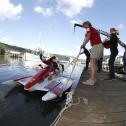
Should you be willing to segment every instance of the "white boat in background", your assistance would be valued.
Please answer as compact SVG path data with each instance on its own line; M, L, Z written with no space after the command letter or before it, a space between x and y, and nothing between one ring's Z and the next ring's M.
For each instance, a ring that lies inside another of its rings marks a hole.
M116 66L123 66L123 56L117 56L114 64Z
M39 59L39 55L37 55L29 53L25 53L24 59L27 61L30 61L41 62L40 57Z
M123 56L117 56L115 60L114 65L116 67L122 67L123 65ZM109 60L109 58L108 58L103 62L103 66L104 65L108 66Z
M64 64L68 64L69 62L70 61L60 60L59 62Z
M32 61L37 62L41 62L39 53L38 55L37 55L29 53L25 53L24 58L25 61ZM48 58L49 57L51 56L47 53L48 54L44 53L44 55L43 53L44 57Z

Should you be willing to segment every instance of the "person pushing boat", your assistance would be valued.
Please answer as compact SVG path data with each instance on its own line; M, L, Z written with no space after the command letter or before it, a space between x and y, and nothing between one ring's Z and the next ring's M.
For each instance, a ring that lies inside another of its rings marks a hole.
M82 83L89 85L94 85L96 82L96 74L97 66L96 61L100 59L103 55L103 48L104 48L101 40L100 35L98 32L92 25L89 21L85 21L82 25L78 24L75 24L74 27L78 26L86 29L87 32L86 33L83 44L82 44L81 48L85 48L86 44L90 41L92 47L91 50L91 57L90 61L91 67L91 77L85 82Z

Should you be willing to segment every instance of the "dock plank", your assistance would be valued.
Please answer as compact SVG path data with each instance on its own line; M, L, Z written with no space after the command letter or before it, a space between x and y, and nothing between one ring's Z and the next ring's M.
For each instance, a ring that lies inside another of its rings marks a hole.
M103 79L107 77L107 73L104 72L100 73L97 74L97 84L94 86L88 86L81 83L87 79L88 79L89 75L89 71L87 72L83 72L74 95L73 96L73 100L74 102L71 108L67 109L63 114L58 124L58 126L104 126L126 126L126 81L123 81L119 79L115 79L114 81L108 81Z

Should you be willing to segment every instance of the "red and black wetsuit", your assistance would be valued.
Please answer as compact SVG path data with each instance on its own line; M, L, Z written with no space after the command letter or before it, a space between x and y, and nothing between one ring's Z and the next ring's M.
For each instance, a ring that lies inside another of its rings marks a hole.
M57 62L55 62L53 61L54 57L52 57L47 60L42 60L43 63L53 68L55 72L55 68L56 69L60 70L59 69Z

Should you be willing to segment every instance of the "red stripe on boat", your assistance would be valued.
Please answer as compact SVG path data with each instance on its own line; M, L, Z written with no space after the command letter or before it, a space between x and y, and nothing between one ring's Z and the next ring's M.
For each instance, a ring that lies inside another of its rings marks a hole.
M36 75L32 77L30 81L24 86L24 89L28 89L35 85L36 84L42 81L47 77L49 76L49 73L53 71L54 70L52 70L49 68L45 68L41 70L36 74Z

